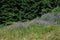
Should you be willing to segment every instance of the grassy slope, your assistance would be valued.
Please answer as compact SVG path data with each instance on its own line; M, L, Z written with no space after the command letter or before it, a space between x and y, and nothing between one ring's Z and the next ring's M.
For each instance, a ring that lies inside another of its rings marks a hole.
M32 25L31 25L27 28L19 28L11 29L11 30L5 27L1 28L0 29L0 40L60 40L59 36L60 38L60 25L48 25L48 26L40 24L34 24Z

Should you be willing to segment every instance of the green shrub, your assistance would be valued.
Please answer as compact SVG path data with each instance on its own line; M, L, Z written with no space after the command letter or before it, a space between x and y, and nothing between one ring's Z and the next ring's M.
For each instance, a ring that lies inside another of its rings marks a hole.
M0 24L3 24L8 21L22 21L31 20L35 18L44 14L45 13L49 12L54 8L57 6L60 6L60 1L59 3L60 0L56 1L58 0L0 0Z
M52 12L52 13L56 13L60 12L60 7L57 7L53 9Z

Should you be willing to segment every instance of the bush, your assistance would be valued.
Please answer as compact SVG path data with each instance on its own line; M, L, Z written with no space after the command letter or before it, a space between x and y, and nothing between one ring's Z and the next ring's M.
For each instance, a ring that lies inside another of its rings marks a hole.
M56 13L60 12L60 7L57 7L52 10L53 13Z
M54 8L57 6L60 6L60 0L56 1L58 0L0 0L0 24L3 24L8 21L16 21L14 22L18 21L22 21L31 20L39 16L39 17L43 14L49 12Z

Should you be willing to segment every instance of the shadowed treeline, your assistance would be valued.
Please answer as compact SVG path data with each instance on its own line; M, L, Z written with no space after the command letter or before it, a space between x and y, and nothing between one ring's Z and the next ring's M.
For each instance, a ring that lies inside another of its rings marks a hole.
M8 24L12 22L23 21L31 20L39 16L40 17L45 13L53 11L51 10L57 7L57 6L60 7L60 0L0 0L0 24ZM59 9L59 8L58 7L58 9Z

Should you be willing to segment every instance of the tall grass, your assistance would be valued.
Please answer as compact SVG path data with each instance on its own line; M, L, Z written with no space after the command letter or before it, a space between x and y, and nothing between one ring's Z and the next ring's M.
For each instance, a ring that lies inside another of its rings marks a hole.
M59 38L60 37L60 36L59 36L60 34L59 34L60 32L58 31L60 31L59 27L60 29L60 25L48 25L48 26L41 24L33 24L29 26L30 27L24 28L22 27L13 29L9 29L5 27L1 28L0 29L0 40L56 40L56 39L60 40ZM57 36L58 38L56 38L56 34ZM57 32L58 32L57 34L56 32ZM57 30L57 29L58 29L58 30Z

